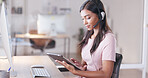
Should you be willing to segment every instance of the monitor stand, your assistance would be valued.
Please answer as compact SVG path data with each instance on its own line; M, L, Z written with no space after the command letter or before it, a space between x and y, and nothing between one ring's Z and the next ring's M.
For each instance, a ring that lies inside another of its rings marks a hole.
M13 69L14 70L10 71L10 76L12 77L16 77L17 76L17 72Z

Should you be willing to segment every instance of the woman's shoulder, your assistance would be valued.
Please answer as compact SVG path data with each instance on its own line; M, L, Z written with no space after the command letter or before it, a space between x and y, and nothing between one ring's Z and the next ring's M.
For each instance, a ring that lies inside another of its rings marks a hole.
M115 37L113 33L111 32L107 32L105 35L105 37Z
M115 37L113 33L111 32L107 32L104 37L105 42L106 40L109 41L114 41L115 39Z

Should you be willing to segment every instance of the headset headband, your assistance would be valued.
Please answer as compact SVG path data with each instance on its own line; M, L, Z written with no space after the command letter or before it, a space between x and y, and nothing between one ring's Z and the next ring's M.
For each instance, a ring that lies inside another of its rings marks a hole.
M97 7L98 10L102 9L103 11L103 5L101 1L99 0L88 0L93 2L94 2L94 3Z
M99 0L87 0L90 1L94 2L94 3L96 6L98 10L99 19L103 20L104 19L104 15L102 17L102 11L103 13L104 14L105 14L105 13L102 2Z

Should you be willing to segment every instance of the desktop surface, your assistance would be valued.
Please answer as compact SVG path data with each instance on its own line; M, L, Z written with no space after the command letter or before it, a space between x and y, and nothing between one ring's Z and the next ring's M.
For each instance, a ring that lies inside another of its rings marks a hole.
M58 34L55 36L46 35L42 34L16 34L15 37L18 38L32 38L43 39L56 38L66 38L69 37L65 34Z
M31 72L30 67L33 65L44 65L45 68L51 76L51 78L64 78L64 75L59 71L51 60L48 56L14 56L13 59L14 68L17 73L17 77L9 77L12 78L33 78ZM1 63L0 65L1 67Z

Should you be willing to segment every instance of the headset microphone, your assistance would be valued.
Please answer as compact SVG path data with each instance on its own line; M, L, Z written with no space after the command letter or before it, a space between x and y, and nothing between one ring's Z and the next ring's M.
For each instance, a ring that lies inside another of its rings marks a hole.
M93 27L94 28L103 20L99 20Z

